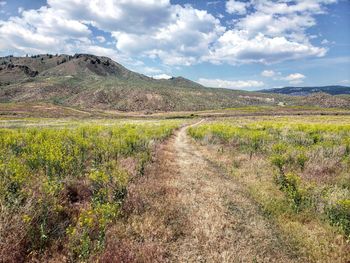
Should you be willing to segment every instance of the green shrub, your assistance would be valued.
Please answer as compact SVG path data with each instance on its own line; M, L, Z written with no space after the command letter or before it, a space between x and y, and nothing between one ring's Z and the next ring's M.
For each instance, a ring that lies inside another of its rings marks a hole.
M305 153L302 152L300 153L296 156L296 159L297 163L301 170L304 170L306 162L307 162L309 158L307 157Z
M279 143L275 143L272 147L272 151L273 153L281 155L287 152L288 148L287 144L286 144L282 142L277 142Z
M270 157L271 163L278 168L280 174L283 175L284 175L285 171L285 166L287 162L287 160L285 156L284 155L276 154L272 154Z
M277 178L277 182L281 190L285 193L288 200L290 200L291 207L297 212L301 209L305 199L305 190L302 189L301 184L301 178L297 175L293 173L289 173L285 175L279 175Z
M335 204L328 207L327 206L326 212L328 216L328 217L332 224L339 227L345 234L350 241L350 199L346 199L348 200L340 200Z

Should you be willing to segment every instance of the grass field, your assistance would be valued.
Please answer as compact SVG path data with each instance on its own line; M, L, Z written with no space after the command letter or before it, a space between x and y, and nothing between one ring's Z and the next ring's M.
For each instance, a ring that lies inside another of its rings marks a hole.
M5 123L8 128L0 128L0 238L0 257L2 262L19 262L33 258L47 260L54 254L65 254L70 261L84 261L103 250L106 230L120 215L120 207L125 196L128 182L135 177L143 174L145 165L150 161L151 153L156 144L168 137L180 125L180 121L108 121L98 120L92 121L46 120L32 119Z
M66 118L71 118L80 120L85 119L89 120L93 118L120 119L130 118L134 119L138 119L142 118L147 119L152 118L156 119L173 118L190 118L199 117L206 118L215 117L256 116L260 116L273 115L277 116L302 115L350 115L350 110L343 108L328 108L313 106L253 106L245 106L229 108L222 107L213 110L191 111L166 111L162 110L124 111L108 109L99 109L89 108L67 107L57 104L41 102L18 102L14 103L0 103L0 120L23 120L23 118L40 119L57 118L61 119Z
M216 146L219 158L223 158L226 165L230 167L232 175L246 185L252 195L268 216L275 220L281 229L298 244L300 248L314 260L324 262L338 258L342 263L349 259L348 246L350 235L350 118L334 116L295 116L293 117L280 117L238 118L212 121L189 129L189 135L204 145Z
M3 262L172 262L194 261L201 258L217 262L231 262L236 259L259 262L349 262L350 234L350 118L345 111L298 108L288 108L279 116L258 115L259 109L253 107L207 112L169 114L138 118L112 119L82 118L12 118L3 115L0 121L0 257ZM226 114L236 114L236 117L218 117ZM266 113L273 109L267 107L260 110Z

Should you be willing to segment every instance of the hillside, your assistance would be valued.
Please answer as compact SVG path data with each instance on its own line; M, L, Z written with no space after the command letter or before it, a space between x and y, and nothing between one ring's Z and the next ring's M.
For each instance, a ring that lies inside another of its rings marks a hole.
M303 100L297 97L288 96L281 94L273 94L224 89L206 88L197 83L182 77L174 77L167 80L163 79L159 80L131 71L109 58L96 56L88 54L77 54L73 56L65 55L53 55L48 54L28 57L16 57L10 56L0 58L0 103L49 103L62 106L83 109L113 110L120 111L190 111L238 107L253 105L264 105L268 106L279 105L315 105L323 107L349 107L350 97L335 98L331 96L325 96Z
M303 96L310 95L310 94L323 92L331 95L335 95L350 94L350 87L345 86L333 85L331 86L311 87L288 87L273 89L268 89L262 90L259 92L266 93L270 93L283 94L297 96Z

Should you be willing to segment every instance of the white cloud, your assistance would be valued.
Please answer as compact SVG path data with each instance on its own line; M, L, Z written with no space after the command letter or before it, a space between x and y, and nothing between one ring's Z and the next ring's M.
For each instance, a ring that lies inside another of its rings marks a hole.
M165 74L160 74L158 75L151 76L155 79L168 79L172 78L172 76Z
M285 79L289 81L297 80L302 79L306 78L305 77L303 74L297 73L292 74L288 75Z
M102 46L93 45L89 45L83 46L81 47L82 53L91 53L100 56L110 57L111 58L117 60L121 59L120 57L120 53L117 51L113 49L101 47Z
M230 14L232 14L236 13L240 15L244 15L245 14L247 10L246 9L248 5L249 4L240 1L232 0L228 0L226 3L226 12Z
M226 62L231 64L248 63L259 63L270 64L287 60L304 58L313 56L320 57L324 56L326 52L326 49L312 46L310 43L300 43L291 41L284 37L275 37L271 38L259 33L254 37L250 38L246 31L229 30L225 32L225 34L219 38L210 55L205 58L207 60L215 63Z
M232 89L249 89L256 88L264 86L264 84L262 81L250 80L243 80L233 81L218 79L213 79L200 78L197 82L207 87L223 88Z
M40 53L45 50L49 50L53 47L61 44L55 37L42 35L34 31L32 31L30 27L16 23L16 21L10 21L5 24L1 24L0 30L0 49L7 50L5 49L11 50L36 53Z
M142 66L137 68L138 71L150 76L154 75L155 74L159 75L160 74L164 71L158 68L145 66L144 65L140 65Z
M313 26L316 24L315 19L309 14L304 14L302 15L298 13L285 15L281 15L277 13L266 13L258 11L243 18L237 23L237 27L242 30L246 30L249 35L252 36L256 35L257 33L261 33L269 37L283 36L288 37L293 40L302 41L307 39L307 37L304 33L304 30Z
M8 3L5 1L0 1L0 7L2 7L6 5Z
M97 27L106 31L123 31L133 33L143 33L147 31L153 31L163 24L168 23L171 13L169 7L171 6L169 0L101 0L97 1L85 0L47 0L48 4L52 9L64 12L66 16L72 19L83 21L86 21Z
M211 50L210 55L205 57L205 60L215 63L219 63L226 62L231 64L252 63L262 63L267 64L276 63L284 61L312 57L322 57L327 53L327 48L314 46L311 42L311 38L306 32L307 29L316 25L315 15L326 13L324 5L336 2L336 0L319 0L297 1L284 0L276 1L254 1L252 0L247 2L231 1L226 2L227 6L232 5L230 12L234 13L245 14L249 6L249 14L233 21L233 28L227 31L216 41Z
M143 62L142 62L120 52L119 51L112 48L107 48L96 45L93 44L89 42L85 43L81 42L77 42L77 43L70 45L66 46L65 53L73 54L76 53L88 53L93 54L99 56L103 56L108 57L124 65L128 65L129 68L138 68L143 66Z
M220 3L220 1L208 1L207 3L208 7L210 5L214 5L214 6Z
M299 73L295 73L288 75L289 76L282 78L285 80L290 82L288 83L295 84L299 84L303 82L306 77L303 74Z
M5 21L0 21L0 49L11 50L18 52L31 53L41 53L63 51L67 45L67 41L71 41L75 40L86 41L90 34L91 33L87 25L75 20L67 19L61 12L45 7L36 10L22 11L21 17L12 17Z
M261 72L261 75L265 77L273 77L279 73L274 72L276 71L270 70L265 70Z
M261 72L261 76L271 78L274 80L281 81L287 81L291 84L298 84L303 82L306 77L306 76L300 73L293 73L286 76L280 76L282 75L281 72L279 72L271 70L265 70Z
M29 27L35 26L35 31L39 34L47 36L58 36L62 38L75 38L86 37L90 35L90 31L87 25L80 21L74 20L68 18L60 11L45 7L43 7L38 10L22 11L22 20L12 19L18 23L16 24L25 23Z
M341 84L350 84L350 80L347 79L345 80L340 81Z
M335 44L335 42L334 41L330 41L327 39L323 39L321 42L322 45L328 45Z
M96 38L100 43L104 43L106 41L105 37L101 36L96 36Z
M326 54L327 48L315 46L311 43L311 38L305 31L316 24L315 15L325 13L325 5L336 2L336 0L324 0L292 1L288 0L270 1L236 1L230 0L226 2L227 12L242 15L239 19L232 21L232 28L228 30L221 24L220 20L205 10L199 10L189 5L179 5L171 4L170 0L47 0L48 5L36 10L20 10L19 17L12 17L5 21L0 21L0 49L18 53L65 52L76 52L84 47L88 50L95 50L114 55L116 57L135 62L133 58L145 58L158 59L168 65L191 65L207 61L215 64L224 63L234 64L251 63L260 63L269 64L289 60L311 57L321 57ZM115 41L114 48L106 49L96 46L96 39L101 43L106 43L101 36L94 36L91 26L110 34Z
M199 62L201 57L208 54L210 46L225 30L218 19L204 10L199 10L189 6L171 5L169 0L101 0L97 2L88 0L48 0L48 5L36 10L23 11L19 17L12 17L7 21L0 21L0 41L7 44L2 44L6 50L22 51L35 49L27 43L26 36L30 35L39 39L36 49L49 51L55 48L59 52L68 44L84 38L90 38L92 33L88 26L92 26L109 33L116 41L115 50L129 56L159 58L164 64L175 65L191 65ZM11 26L27 32L19 34L18 30L10 31ZM96 37L101 43L102 38Z
M113 32L112 36L116 39L117 43L116 47L123 52L130 54L139 54L155 58L160 58L165 64L172 65L191 65L198 62L199 58L205 54L208 54L210 44L216 40L220 34L224 33L224 28L220 25L220 21L205 11L200 11L189 6L183 7L179 6L175 6L170 8L173 10L169 25L164 25L157 30L153 32L148 31L143 34L135 34L128 32Z

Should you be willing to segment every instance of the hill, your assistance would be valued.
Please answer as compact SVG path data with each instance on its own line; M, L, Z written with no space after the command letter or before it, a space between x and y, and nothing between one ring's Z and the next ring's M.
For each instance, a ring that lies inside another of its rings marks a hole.
M334 98L333 96L303 100L297 97L287 96L283 94L264 93L212 88L207 88L197 83L182 77L176 77L158 80L129 70L123 66L109 58L87 54L65 55L54 55L47 54L28 57L17 57L9 56L0 58L0 103L46 103L78 109L94 109L108 111L123 111L127 112L136 111L194 111L247 106L301 105L315 105L323 107L349 107L350 97Z
M273 93L290 95L297 96L303 96L310 95L310 94L323 92L331 95L335 95L350 94L350 87L345 86L333 85L331 86L311 87L286 87L282 88L272 89L261 90L260 92L265 93Z

